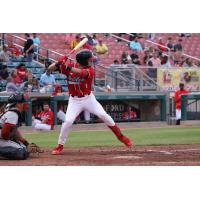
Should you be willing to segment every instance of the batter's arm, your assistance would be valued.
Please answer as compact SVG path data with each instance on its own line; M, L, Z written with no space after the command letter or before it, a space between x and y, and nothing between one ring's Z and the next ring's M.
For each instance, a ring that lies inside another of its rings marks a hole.
M48 68L47 70L48 72L52 72L56 70L57 70L58 66L57 68L56 63L52 63Z
M62 65L66 64L66 63L68 59L68 57L66 56L61 57L58 61L59 62L53 63L48 67L47 71L52 72L59 69L59 67L60 69Z

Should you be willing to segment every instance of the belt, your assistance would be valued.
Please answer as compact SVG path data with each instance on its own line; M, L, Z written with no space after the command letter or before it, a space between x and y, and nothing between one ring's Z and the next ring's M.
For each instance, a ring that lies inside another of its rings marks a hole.
M91 94L90 93L83 95L79 96L71 95L73 97L81 98L87 96L89 96Z

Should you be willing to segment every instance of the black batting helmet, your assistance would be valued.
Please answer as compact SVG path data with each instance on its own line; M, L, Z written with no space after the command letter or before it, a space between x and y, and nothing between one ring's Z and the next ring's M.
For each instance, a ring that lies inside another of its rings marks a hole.
M7 107L10 107L16 105L18 103L22 103L26 102L26 100L23 94L17 93L18 94L13 94L9 96L8 100L8 104Z
M86 49L79 51L76 55L76 59L78 63L84 66L88 66L89 62L89 59L93 57L93 55L91 51Z

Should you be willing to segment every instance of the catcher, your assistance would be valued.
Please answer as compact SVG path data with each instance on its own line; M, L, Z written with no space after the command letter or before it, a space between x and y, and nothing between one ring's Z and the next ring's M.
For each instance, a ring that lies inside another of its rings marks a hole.
M24 160L28 158L31 153L40 153L42 152L40 148L36 145L33 143L29 144L29 142L23 137L18 129L19 126L21 126L22 118L22 112L28 109L28 104L26 103L26 99L23 94L12 94L8 99L8 103L4 111L0 116L0 156L3 157L10 159L20 160Z

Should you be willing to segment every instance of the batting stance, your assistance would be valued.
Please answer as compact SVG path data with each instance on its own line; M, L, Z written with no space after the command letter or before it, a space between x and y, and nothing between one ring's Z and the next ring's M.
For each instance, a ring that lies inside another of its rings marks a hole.
M22 117L21 114L23 111L28 109L28 104L24 102L26 102L26 100L22 94L12 94L8 99L8 103L6 107L4 112L1 114L0 119L0 156L10 159L23 160L28 158L32 144L29 144L27 140L22 136L18 129L19 126L21 126Z
M122 134L120 129L115 123L111 117L107 114L101 105L96 99L92 92L91 93L92 88L92 84L94 75L94 70L92 66L92 62L93 62L95 58L90 50L85 49L80 51L76 55L76 59L77 63L67 62L68 58L66 56L60 59L57 63L53 63L53 64L49 66L48 70L51 71L58 70L67 76L68 87L70 96L69 98L68 107L66 112L65 121L62 125L58 141L58 145L53 149L52 153L53 155L60 154L62 150L68 136L70 128L76 118L81 112L85 110L97 116L111 129L118 139L128 147L130 147L133 145L131 140L127 137Z

